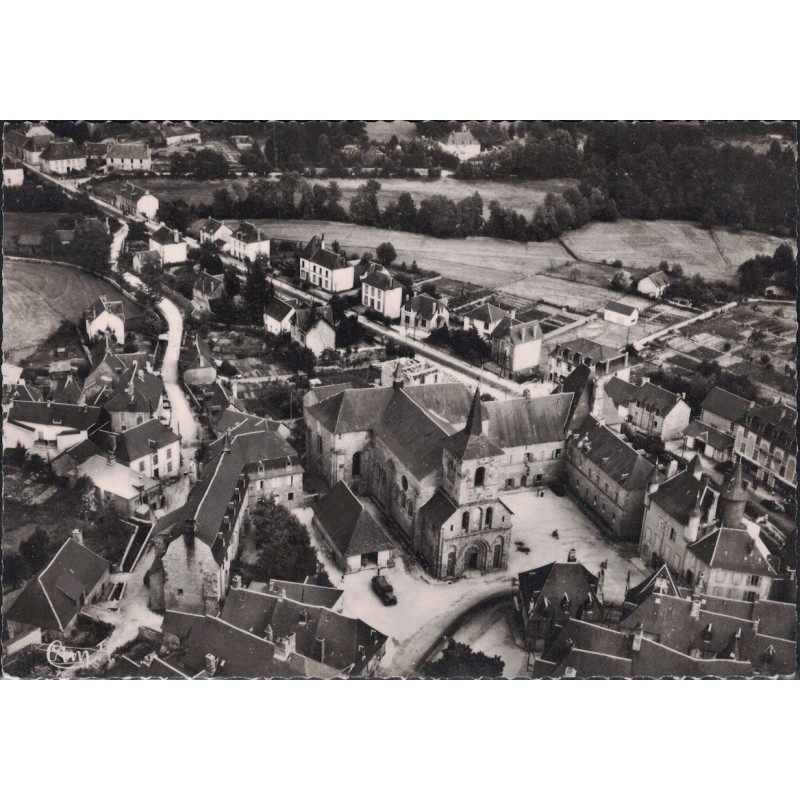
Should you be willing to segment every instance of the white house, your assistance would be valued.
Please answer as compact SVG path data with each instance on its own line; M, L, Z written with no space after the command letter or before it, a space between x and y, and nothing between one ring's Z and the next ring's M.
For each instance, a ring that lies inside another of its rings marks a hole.
M629 327L638 323L639 310L635 307L616 301L609 301L605 307L604 312L604 320L617 324Z
M366 306L375 310L391 320L400 319L403 293L403 288L391 275L386 269L377 265L372 265L367 275L362 278L362 303Z
M230 242L233 232L231 228L224 223L209 217L202 225L199 230L199 237L201 244L208 243L214 243L221 249L226 250Z
M106 295L101 295L99 299L84 312L85 322L87 335L90 341L107 330L111 331L121 345L125 339L125 313L122 301L109 301Z
M161 481L178 476L180 472L180 445L181 437L157 419L150 419L119 434L100 430L92 437L94 442L105 453L113 455L114 459L137 472Z
M237 230L233 232L229 240L227 249L231 256L243 261L247 259L253 261L260 254L270 257L270 238L263 236L259 228L247 222L242 222Z
M491 335L492 358L501 366L501 375L513 378L524 375L528 375L538 370L540 361L543 335L538 321L522 322L507 315L495 328Z
M644 377L640 386L636 388L628 408L631 424L649 436L657 436L666 441L680 438L688 425L691 411L683 396L671 392L650 382L648 377Z
M150 148L142 143L119 143L109 145L105 158L106 167L111 170L130 171L150 171L152 167L152 160Z
M186 262L188 257L187 246L186 241L177 230L171 230L165 226L161 226L156 232L150 235L149 244L150 250L156 250L159 254L164 265Z
M439 300L427 294L417 294L410 298L402 308L402 323L405 327L416 328L429 331L449 325L449 310L444 300Z
M3 163L3 187L10 187L21 186L24 182L24 171L21 164L14 162L9 159L5 159Z
M440 148L446 152L456 155L462 161L470 159L480 154L481 150L481 146L479 142L467 128L463 126L462 131L452 131L444 141L440 143Z
M264 313L264 323L266 330L270 333L277 335L282 333L291 331L291 320L295 313L295 308L277 297L272 297L266 305Z
M658 271L641 279L637 285L637 291L641 294L655 298L660 298L663 294L670 282L669 276L664 271Z
M489 303L486 303L464 314L463 315L463 329L468 331L471 327L484 338L489 339L496 328L504 318L508 316L506 312L502 309Z
M335 348L335 332L332 309L328 306L305 308L297 309L291 320L291 326L290 333L293 340L310 349L318 359L325 350Z
M159 205L159 200L146 189L139 188L130 183L126 183L124 187L117 192L115 200L117 206L127 215L140 215L152 220L157 216Z
M39 154L39 163L45 171L56 174L67 174L73 172L85 170L87 165L86 156L82 149L73 140L53 141Z
M348 264L343 256L332 251L327 245L323 234L312 238L301 253L300 260L300 278L326 291L334 293L351 290L355 284L355 269L352 264Z
M9 410L3 425L3 448L13 448L20 445L26 448L30 454L37 454L50 461L67 449L86 439L97 428L104 417L100 408L95 406L42 402L15 401Z

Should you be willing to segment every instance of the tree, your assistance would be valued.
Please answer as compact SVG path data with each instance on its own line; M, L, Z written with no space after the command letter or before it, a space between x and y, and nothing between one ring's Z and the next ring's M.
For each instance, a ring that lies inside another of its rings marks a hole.
M229 168L228 161L222 153L214 149L205 148L196 152L194 156L193 174L196 179L204 180L207 179L220 179L228 177L229 173Z
M266 302L269 291L265 273L261 267L253 263L248 263L247 268L247 276L243 292L243 296L249 313L250 321L257 324L262 321Z
M318 567L317 555L305 526L285 507L262 499L251 509L251 519L256 545L260 551L258 564L263 580L278 579L292 581L303 582L307 576L316 574Z
M381 184L377 181L371 179L359 187L350 204L350 214L353 222L362 225L377 225L380 220L380 211L378 201L378 193L381 188Z
M393 245L389 242L384 242L379 245L376 250L376 254L380 262L386 266L390 265L396 259L397 255Z
M489 679L502 677L505 664L499 656L488 657L485 653L473 650L469 645L451 640L439 659L425 665L423 671L426 677L438 679L475 679L484 678Z
M36 528L33 534L29 537L21 542L19 546L19 553L25 560L31 572L36 573L40 571L46 564L49 558L49 549L50 539L47 531L41 528Z

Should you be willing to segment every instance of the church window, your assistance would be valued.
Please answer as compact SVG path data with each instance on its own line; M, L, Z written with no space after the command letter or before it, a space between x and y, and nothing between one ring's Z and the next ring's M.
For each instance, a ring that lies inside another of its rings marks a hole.
M481 466L476 469L474 479L474 485L477 487L483 486L485 479L485 468Z
M462 530L468 530L469 526L469 512L465 511L462 515Z
M404 491L407 491L408 487L408 481L406 476L402 476L401 480L401 484Z
M486 511L485 520L485 528L492 528L493 518L493 508L489 507Z

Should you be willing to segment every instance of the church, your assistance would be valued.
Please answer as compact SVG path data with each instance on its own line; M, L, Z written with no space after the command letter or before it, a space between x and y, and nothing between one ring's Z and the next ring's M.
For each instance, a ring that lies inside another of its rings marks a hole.
M391 521L406 545L433 576L442 579L456 578L470 570L489 571L507 568L513 516L499 497L500 492L562 480L564 473L564 450L573 402L572 393L484 402L460 383L405 386L399 374L391 387L343 390L304 409L307 434L308 475L332 488L342 479L358 494L370 496Z

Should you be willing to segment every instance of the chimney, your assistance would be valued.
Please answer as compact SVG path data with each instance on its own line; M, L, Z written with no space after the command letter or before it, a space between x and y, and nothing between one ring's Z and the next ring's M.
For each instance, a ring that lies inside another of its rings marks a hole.
M213 678L216 673L218 661L216 657L212 654L205 654L205 670L208 675Z
M577 670L573 667L570 666L565 668L564 678L577 678Z
M650 380L649 376L643 376L641 379L641 385L649 384Z
M517 309L515 308L511 310L509 315L512 320L517 318L516 317Z
M320 663L325 663L326 651L326 645L325 638L317 636L316 639L320 654L319 659Z
M267 641L272 642L273 640L273 630L271 624L268 624L265 631L265 635L264 637Z
M174 230L173 233L173 238L175 243L178 243L179 241L179 234L178 230Z
M667 471L666 475L667 479L674 477L677 474L678 464L677 460L671 459L668 464Z
M83 545L83 535L79 528L74 528L71 534L71 538L78 544Z
M233 576L232 581L232 589L242 589L242 580L241 576L237 574Z

